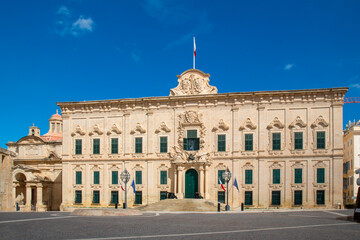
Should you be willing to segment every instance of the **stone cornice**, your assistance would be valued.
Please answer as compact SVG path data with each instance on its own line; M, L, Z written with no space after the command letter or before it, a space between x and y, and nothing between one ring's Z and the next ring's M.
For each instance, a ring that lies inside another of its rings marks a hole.
M325 102L333 104L338 104L342 105L344 96L348 89L347 87L340 87L338 88L315 89L295 90L267 91L247 92L224 93L218 94L189 95L183 96L153 97L107 100L75 102L58 102L57 105L61 108L63 115L71 113L86 113L101 112L138 110L165 108L170 108L183 107L188 104L207 107L208 106L226 105L231 106L250 104L260 104L264 105L271 104L311 103L320 102Z

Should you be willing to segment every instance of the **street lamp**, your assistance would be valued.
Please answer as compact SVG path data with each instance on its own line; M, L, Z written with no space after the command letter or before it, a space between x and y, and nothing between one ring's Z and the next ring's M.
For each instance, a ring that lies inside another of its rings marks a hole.
M229 203L229 189L228 185L231 178L231 173L229 169L227 168L225 172L222 175L223 179L226 181L227 185L227 203L225 207L226 212L227 211L230 211L230 207L228 201Z
M127 184L130 179L130 173L125 169L120 175L120 177L121 181L125 183L125 202L123 208L126 209L127 207Z

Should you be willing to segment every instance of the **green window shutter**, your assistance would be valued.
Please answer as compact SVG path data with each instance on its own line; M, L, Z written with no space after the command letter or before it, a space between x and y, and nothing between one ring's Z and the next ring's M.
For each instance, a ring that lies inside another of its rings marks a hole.
M82 172L81 171L77 171L76 174L76 184L82 184Z
M253 192L251 191L245 191L245 205L253 205Z
M160 200L168 199L167 198L167 192L165 191L160 191Z
M226 135L218 135L218 150L219 152L226 151Z
M100 139L93 139L93 154L100 154Z
M112 138L111 141L111 154L118 154L118 138Z
M281 191L272 191L272 205L281 205Z
M294 193L294 205L302 205L302 197L303 199L302 194L302 190L295 190Z
M160 184L167 184L167 171L161 171L160 174Z
M226 204L225 203L225 192L223 191L218 191L218 202Z
M325 131L320 131L318 132L317 133L317 149L325 149Z
M295 142L294 149L297 150L302 150L303 148L303 133L301 132L295 132L294 135L294 144Z
M253 134L245 134L245 151L253 151Z
M168 149L167 151L168 142L167 144L167 138L166 136L164 137L160 137L160 153L167 153Z
M187 130L187 138L197 138L197 130Z
M201 139L197 138L195 140L195 144L194 149L195 151L199 150L200 140Z
M252 174L253 170L249 169L248 169L246 170L245 171L245 184L252 184L252 178L253 180Z
M115 204L118 203L118 191L111 191L111 204Z
M321 205L325 204L325 191L323 190L317 190L317 204Z
M116 184L117 186L118 182L118 171L112 171L112 184Z
M225 170L218 170L218 184L221 184L219 182L219 178L224 185L225 183L225 179L223 177L223 173L225 173Z
M135 176L136 174L135 180L136 184L142 184L142 171L136 171Z
M273 184L280 184L280 169L273 169Z
M183 150L187 151L188 149L188 139L187 138L183 138Z
M93 191L93 203L97 204L100 203L100 192L96 190L97 191Z
M142 153L142 138L135 138L135 153Z
M82 154L82 140L80 139L76 139L75 142L75 154Z
M295 169L295 184L301 184L302 182L302 170L301 168L299 169Z
M93 180L93 184L100 184L100 172L98 171L94 171L93 175L94 179Z
M272 135L272 139L273 145L272 143L273 147L273 150L281 150L281 133L273 133Z
M142 191L136 191L135 194L135 204L142 204Z
M75 203L77 204L81 204L82 202L82 191L80 190L76 190L75 193Z
M317 183L325 183L325 169L323 168L317 168Z

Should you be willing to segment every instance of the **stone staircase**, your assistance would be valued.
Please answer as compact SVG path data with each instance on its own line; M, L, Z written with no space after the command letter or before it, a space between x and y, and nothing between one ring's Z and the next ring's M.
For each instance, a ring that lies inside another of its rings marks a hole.
M181 211L185 211L208 212L216 212L218 203L214 201L203 199L166 199L155 203L135 208L141 211L167 211L172 212ZM224 210L224 204L221 204L221 210Z

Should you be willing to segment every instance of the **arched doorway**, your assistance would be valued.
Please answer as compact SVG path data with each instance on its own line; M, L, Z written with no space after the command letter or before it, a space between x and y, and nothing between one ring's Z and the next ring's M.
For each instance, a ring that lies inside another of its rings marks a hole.
M195 193L198 192L198 174L196 170L192 169L189 169L185 174L185 198L195 198Z

